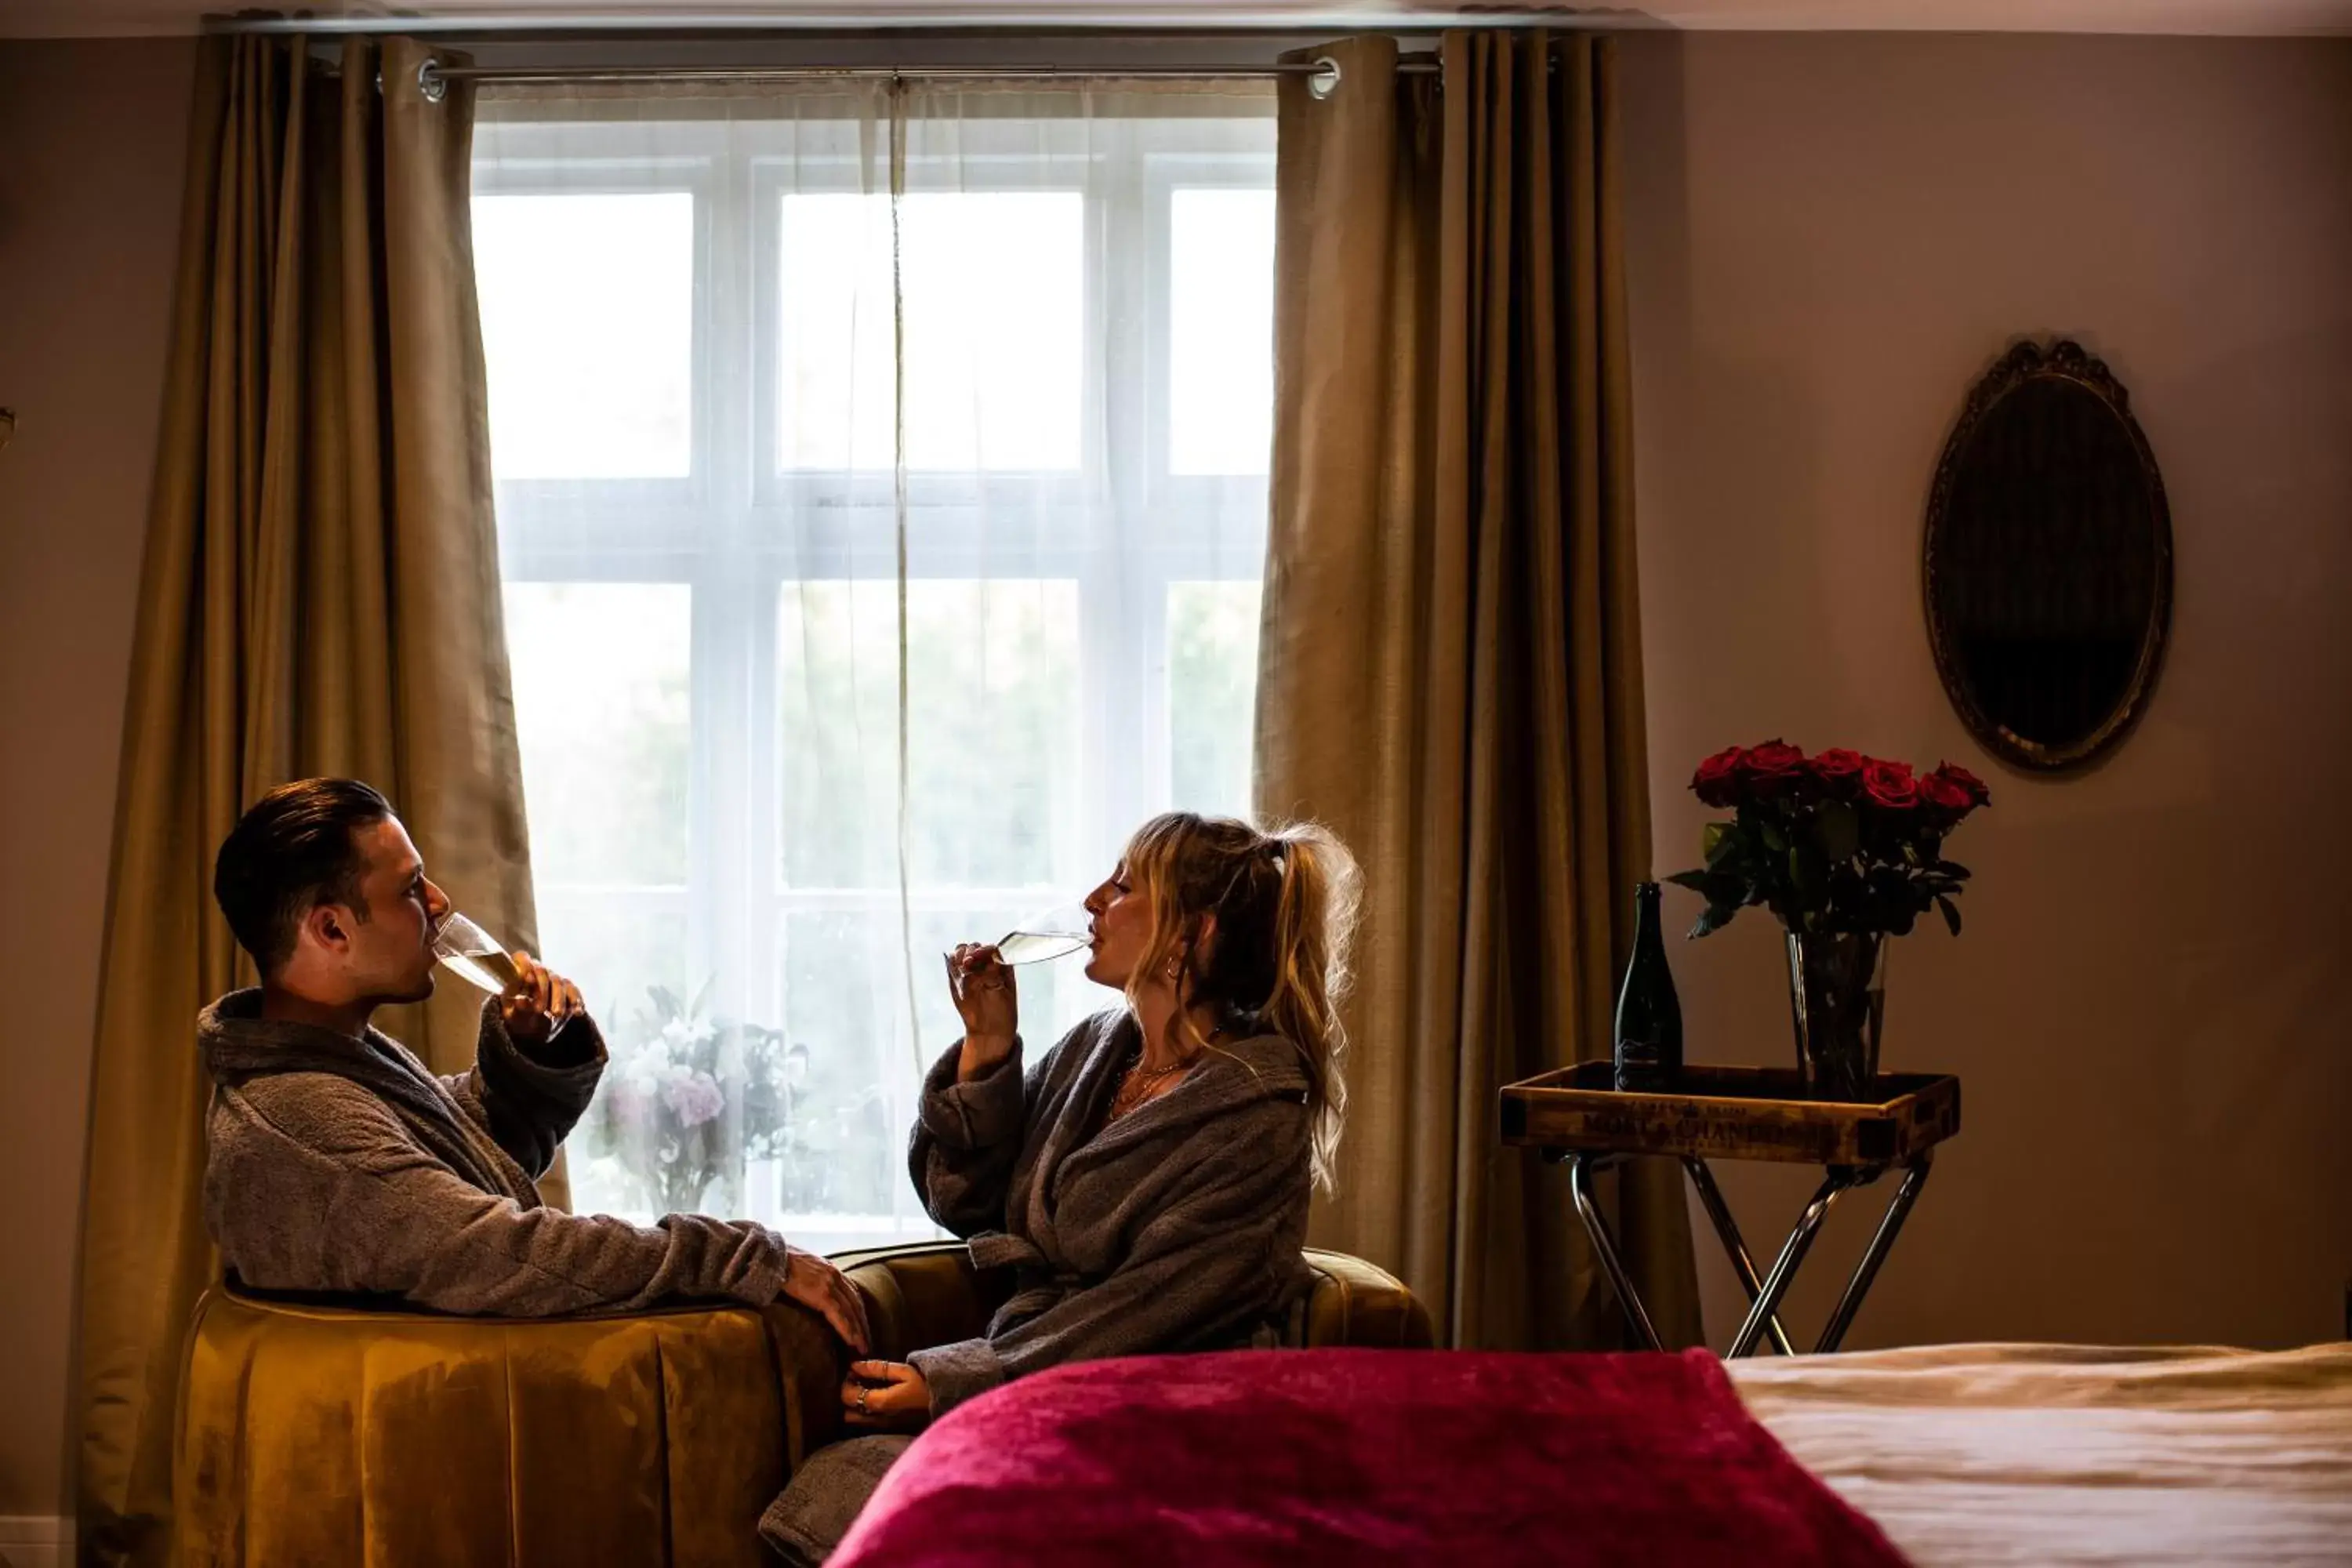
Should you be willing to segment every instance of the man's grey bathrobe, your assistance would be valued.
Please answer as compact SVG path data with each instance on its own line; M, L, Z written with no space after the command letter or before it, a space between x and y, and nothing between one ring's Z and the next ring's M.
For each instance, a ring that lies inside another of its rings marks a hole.
M494 1001L485 1004L473 1070L438 1078L396 1041L372 1027L363 1039L310 1025L261 1019L258 989L225 995L199 1016L199 1049L215 1087L207 1116L206 1222L226 1268L245 1284L265 1289L393 1294L422 1307L459 1314L545 1316L601 1308L635 1309L667 1298L729 1299L760 1306L779 1298L787 1258L783 1240L758 1225L674 1215L654 1228L544 1208L535 1184L592 1097L606 1058L593 1020L578 1015L531 1052L508 1037Z
M914 1352L908 1358L928 1382L934 1417L1014 1376L1071 1361L1278 1342L1279 1327L1309 1279L1302 1257L1311 1182L1307 1080L1296 1047L1277 1035L1246 1039L1210 1053L1171 1089L1106 1127L1110 1100L1139 1045L1139 1026L1124 1008L1083 1022L1024 1074L1019 1050L982 1079L958 1085L959 1041L928 1074L910 1148L910 1173L933 1218L968 1241L977 1267L1014 1266L1017 1288L981 1338ZM791 1560L822 1561L908 1438L874 1436L838 1444L813 1455L763 1520L763 1531Z

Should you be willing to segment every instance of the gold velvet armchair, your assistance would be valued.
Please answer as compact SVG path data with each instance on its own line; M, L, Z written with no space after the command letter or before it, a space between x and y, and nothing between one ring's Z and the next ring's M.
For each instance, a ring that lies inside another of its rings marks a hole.
M368 1563L373 1568L593 1568L596 1564L758 1565L768 1563L756 1519L804 1453L840 1434L838 1391L847 1355L818 1318L795 1307L703 1307L547 1321L486 1320L264 1299L216 1286L199 1306L183 1370L174 1473L174 1560L184 1568ZM868 1299L878 1356L977 1334L1010 1281L976 1273L960 1243L931 1243L838 1256ZM1423 1348L1432 1342L1427 1312L1393 1277L1347 1255L1308 1251L1316 1285L1293 1314L1293 1344Z

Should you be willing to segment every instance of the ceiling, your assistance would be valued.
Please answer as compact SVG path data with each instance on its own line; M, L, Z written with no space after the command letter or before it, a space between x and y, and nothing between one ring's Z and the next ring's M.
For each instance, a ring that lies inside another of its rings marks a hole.
M286 0L281 8L333 16L415 15L432 18L655 16L823 20L835 26L936 26L1017 17L1023 25L1303 27L1431 24L1454 14L1490 18L1497 10L1559 11L1598 24L1695 29L2035 32L2236 35L2352 34L2352 0L1645 0L1611 5L1430 4L1425 0L1144 0L1108 5L1093 0L817 0L757 5L728 0L423 0L394 5L339 0ZM254 0L0 0L0 37L135 36L194 32L203 15L238 9Z

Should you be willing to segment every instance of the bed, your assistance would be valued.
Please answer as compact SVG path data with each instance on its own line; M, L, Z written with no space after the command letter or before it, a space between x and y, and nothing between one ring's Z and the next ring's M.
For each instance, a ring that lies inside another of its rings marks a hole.
M1749 1410L1794 1458L1882 1530L1920 1568L2129 1563L2352 1564L2352 1343L2264 1353L2213 1348L2118 1349L2053 1345L1974 1344L1737 1362L1727 1370Z
M1338 1351L1231 1353L1076 1364L1022 1380L957 1410L926 1433L892 1470L835 1561L836 1568L1042 1568L1126 1559L1250 1564L1478 1563L1484 1568L1638 1562L1747 1568L1835 1563L1858 1568L2113 1563L2352 1563L2352 1344L2282 1352L1967 1345L1722 1363L1706 1353L1575 1356Z

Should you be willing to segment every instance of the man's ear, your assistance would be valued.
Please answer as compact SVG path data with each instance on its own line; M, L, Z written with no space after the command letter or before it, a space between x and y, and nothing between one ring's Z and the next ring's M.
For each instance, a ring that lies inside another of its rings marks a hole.
M338 957L347 955L350 949L354 919L351 911L340 904L322 903L312 906L300 921L300 937Z

